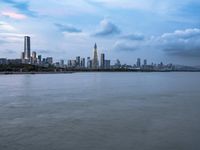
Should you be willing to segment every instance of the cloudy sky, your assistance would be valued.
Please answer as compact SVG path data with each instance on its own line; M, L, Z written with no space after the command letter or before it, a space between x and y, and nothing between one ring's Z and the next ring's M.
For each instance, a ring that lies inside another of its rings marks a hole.
M56 60L63 59L65 60L73 58L79 55L83 57L92 56L94 43L97 42L99 53L104 52L107 58L113 61L120 59L122 63L134 64L137 58L147 59L149 63L154 62L159 62L179 64L200 65L200 0L72 0L0 0L0 57L14 58L19 57L23 49L23 36L27 35L31 36L32 50L36 51L44 56L53 56Z

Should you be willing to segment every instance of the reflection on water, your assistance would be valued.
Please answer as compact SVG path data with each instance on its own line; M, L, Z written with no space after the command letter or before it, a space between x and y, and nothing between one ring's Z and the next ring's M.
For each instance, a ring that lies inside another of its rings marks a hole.
M16 75L0 76L0 149L5 150L42 150L46 149L51 150L132 150L134 149L139 150L185 150L200 149L200 145L199 141L200 137L200 116L200 81L199 79L200 73L76 73L74 74L46 75Z

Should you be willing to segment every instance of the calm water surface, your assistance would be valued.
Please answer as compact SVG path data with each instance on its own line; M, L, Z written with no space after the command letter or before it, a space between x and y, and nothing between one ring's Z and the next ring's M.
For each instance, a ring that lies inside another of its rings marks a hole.
M73 74L45 75L0 75L0 150L196 150L200 149L200 73L77 73Z

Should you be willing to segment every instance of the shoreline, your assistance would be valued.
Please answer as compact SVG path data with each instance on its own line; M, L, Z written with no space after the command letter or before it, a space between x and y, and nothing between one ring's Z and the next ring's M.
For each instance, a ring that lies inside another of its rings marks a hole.
M167 71L129 71L131 70L127 71L128 70L124 71L126 70L122 71L104 71L106 70L102 71L98 71L100 70L96 71L92 70L93 71L77 71L73 70L75 71L71 71L55 72L0 72L0 75L27 75L25 74L29 75L42 74L65 74L80 73L110 73L108 72L113 73L127 72L140 73L159 73L163 72L161 73L174 72L200 72L200 70L183 70Z

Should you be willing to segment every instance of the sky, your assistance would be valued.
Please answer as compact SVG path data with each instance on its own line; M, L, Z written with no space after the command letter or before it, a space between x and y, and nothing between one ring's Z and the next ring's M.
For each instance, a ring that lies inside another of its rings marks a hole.
M195 65L200 66L200 0L121 0L45 0L41 1L35 0L0 0L0 58L19 58L23 49L23 38L26 34L31 37L31 50L36 52L44 57L53 56L55 61L73 59L77 56L86 57L92 57L94 44L97 43L98 49L98 53L105 53L107 59L111 59L113 63L118 59L123 63L132 64L136 64L136 58L147 59L149 64L153 62L157 63L161 62L185 65Z

